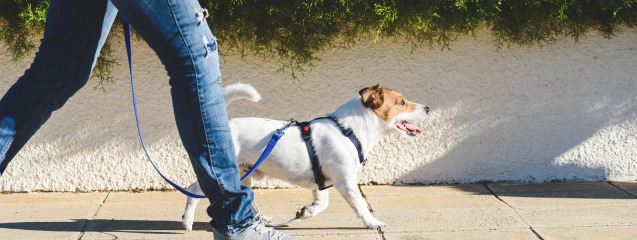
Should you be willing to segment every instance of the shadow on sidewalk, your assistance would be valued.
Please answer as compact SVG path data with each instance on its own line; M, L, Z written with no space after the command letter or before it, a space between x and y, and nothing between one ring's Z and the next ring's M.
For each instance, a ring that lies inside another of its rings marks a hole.
M146 220L110 220L100 219L96 220L78 219L73 219L72 221L42 222L22 222L0 223L0 228L9 229L15 229L33 231L69 232L77 232L81 231L82 226L86 225L84 232L125 232L132 233L155 234L182 234L186 233L180 221ZM209 228L209 223L205 222L195 222L193 225L193 230L205 230Z
M96 220L74 219L65 223L64 221L50 222L24 222L0 223L0 228L33 231L68 232L80 232L82 227L87 224L83 232L119 232L149 234L183 234L187 233L182 226L182 222L178 221L146 220L112 220L100 219ZM210 228L209 222L195 222L193 225L193 231L204 231ZM317 230L326 228L320 228L304 227L300 228L288 227L278 227L275 229L296 230ZM334 230L367 229L363 227L340 227L338 228L327 228Z

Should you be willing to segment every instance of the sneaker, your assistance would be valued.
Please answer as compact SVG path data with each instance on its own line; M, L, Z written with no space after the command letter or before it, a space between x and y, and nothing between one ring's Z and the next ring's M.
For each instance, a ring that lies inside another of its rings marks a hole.
M258 218L256 218L252 225L247 227L237 234L230 236L220 233L213 229L214 239L217 240L299 240L298 238L292 237L288 235L274 229L265 226L265 222Z

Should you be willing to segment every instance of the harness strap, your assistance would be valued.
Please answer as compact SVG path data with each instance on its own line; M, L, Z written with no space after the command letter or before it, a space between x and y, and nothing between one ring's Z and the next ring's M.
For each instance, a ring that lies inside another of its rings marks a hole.
M302 137L306 145L309 156L311 161L312 167L313 172L315 177L315 181L319 187L319 190L323 190L331 187L334 185L325 186L326 177L324 175L321 169L321 166L315 149L312 143L311 129L310 124L313 121L321 119L329 119L335 122L338 127L345 136L353 143L357 150L358 155L360 164L365 165L366 161L363 154L362 150L362 146L360 142L353 132L352 128L346 128L341 125L337 120L337 119L331 116L317 118L307 122L299 122L295 123L301 128Z
M354 131L350 128L346 128L341 125L337 120L337 119L331 116L329 116L324 118L330 119L335 122L343 134L343 135L347 136L354 145L356 147L359 159L360 164L365 165L367 159L364 156L362 150L362 146L360 142L353 132Z
M312 142L311 131L310 122L300 122L296 124L301 128L302 137L306 145L307 150L311 161L312 167L313 172L315 177L315 181L319 187L319 190L323 190L328 188L333 185L325 186L326 179L321 169L320 163Z

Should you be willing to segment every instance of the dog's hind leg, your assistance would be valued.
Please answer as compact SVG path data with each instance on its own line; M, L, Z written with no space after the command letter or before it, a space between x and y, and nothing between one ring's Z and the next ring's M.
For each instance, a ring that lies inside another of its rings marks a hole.
M197 204L200 200L201 199L197 198L188 197L186 206L185 211L182 217L182 224L184 228L188 231L192 231L192 226L194 222L194 216ZM195 182L188 187L188 191L193 192L199 194L203 194L203 193L198 183L199 182Z
M307 218L315 216L321 212L326 209L329 203L329 189L322 190L315 189L313 192L314 199L313 203L305 206L299 209L296 215L296 218Z

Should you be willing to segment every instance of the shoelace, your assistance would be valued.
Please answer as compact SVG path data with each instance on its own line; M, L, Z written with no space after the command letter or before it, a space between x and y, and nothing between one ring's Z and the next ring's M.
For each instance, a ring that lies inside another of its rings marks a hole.
M284 234L272 228L265 226L265 222L263 222L260 218L256 220L258 221L254 226L253 224L254 228L259 235L266 235L268 240L269 239L274 240L279 239L283 239L284 235Z
M255 215L254 220L257 221L257 224L253 225L255 229L259 234L263 234L267 233L268 238L267 239L275 240L279 239L283 239L285 236L283 233L276 230L272 228L266 226L266 224L261 215L260 210L257 205L253 202L253 206L256 211Z
M255 226L255 230L260 234L264 234L274 229L271 229L265 226L265 224L263 222L259 221Z
M267 239L273 240L282 239L285 237L285 234L276 230L273 228L267 227L265 222L262 218L260 212L256 214L255 218L254 218L257 223L253 225L255 230L261 235L262 234L267 234Z

